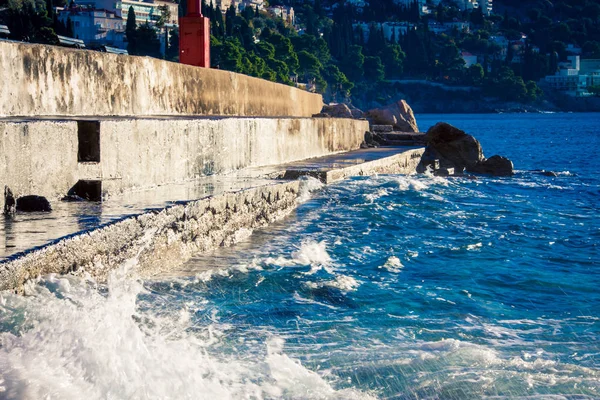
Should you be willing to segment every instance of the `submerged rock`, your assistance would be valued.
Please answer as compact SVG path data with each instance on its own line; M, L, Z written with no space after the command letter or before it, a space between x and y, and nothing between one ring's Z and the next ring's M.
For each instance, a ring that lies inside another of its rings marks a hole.
M412 109L406 102L404 99L397 102L386 106L382 108L378 108L370 110L364 116L371 120L372 124L377 125L392 125L395 130L406 132L418 132L418 126Z
M497 176L512 176L514 173L514 167L512 161L507 158L497 155L491 157L482 161L479 161L476 165L469 169L469 171L474 173L489 174Z
M16 210L23 212L48 212L53 211L49 202L44 196L31 195L19 197L16 201Z

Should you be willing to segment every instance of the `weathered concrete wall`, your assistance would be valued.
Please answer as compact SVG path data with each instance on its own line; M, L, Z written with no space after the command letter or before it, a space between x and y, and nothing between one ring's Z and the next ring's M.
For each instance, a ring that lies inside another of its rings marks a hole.
M53 198L64 196L70 187L76 183L80 174L77 156L78 147L77 134L77 123L64 121L58 122L50 121L23 123L8 123L0 121L0 190L2 194L4 190L4 185L8 185L16 195L38 194ZM4 206L3 196L0 200L0 207Z
M100 281L105 281L110 272L125 263L130 263L141 276L151 276L167 268L175 268L196 254L208 251L219 246L228 246L249 235L253 229L264 226L285 216L295 208L299 190L299 181L264 186L196 201L128 218L93 231L67 238L12 261L0 263L0 290L22 291L24 283L29 279L51 273L72 273L82 276L87 274Z
M284 85L226 71L200 68L145 57L123 56L92 51L68 49L60 47L0 41L0 116L28 116L137 115L219 115L242 116L286 116L309 117L321 110L323 104L321 96Z
M81 163L77 162L78 142L77 123L73 121L58 121L44 120L20 121L0 120L0 186L8 185L16 195L36 194L55 199L62 197L79 179L100 180L106 195L134 188L148 188L158 185L181 182L207 175L229 172L240 168L273 165L356 149L360 146L368 129L367 121L342 119L278 118L202 118L134 119L122 118L100 120L100 163Z

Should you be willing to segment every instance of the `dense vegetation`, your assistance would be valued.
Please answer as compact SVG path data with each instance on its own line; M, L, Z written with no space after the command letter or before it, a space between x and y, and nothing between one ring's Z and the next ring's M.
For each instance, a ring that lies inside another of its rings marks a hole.
M362 9L343 2L320 0L271 0L270 5L294 6L300 33L281 19L249 7L237 15L232 7L224 13L211 3L203 3L203 13L211 18L212 65L217 67L288 84L295 80L306 83L331 101L345 101L350 99L362 106L387 102L396 96L396 81L406 79L421 79L445 84L481 87L482 94L506 101L535 102L543 95L535 82L544 76L555 72L560 61L566 59L568 44L580 47L584 58L600 58L600 0L494 0L494 14L486 17L481 10L461 11L449 0L443 1L428 15L420 16L415 2L406 8L390 0L371 0ZM0 0L1 17L8 23L15 39L46 43L56 43L55 33L68 34L70 27L57 21L52 9L54 0ZM134 26L130 14L127 29L130 54L160 56L156 30L148 25ZM469 21L472 27L468 32L455 28L436 35L429 28L431 22ZM405 34L386 37L379 23L405 21L413 26ZM177 32L172 31L169 36L165 59L177 60ZM460 51L467 51L478 56L481 63L466 68ZM504 49L493 37L500 35L518 44ZM360 21L367 23L369 32L364 32L353 24ZM186 12L182 3L180 14Z

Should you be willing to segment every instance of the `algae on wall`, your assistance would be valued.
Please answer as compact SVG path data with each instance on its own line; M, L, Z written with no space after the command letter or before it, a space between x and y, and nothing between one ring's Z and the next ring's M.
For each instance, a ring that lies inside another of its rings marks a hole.
M54 46L8 42L0 42L0 117L17 116L97 116L101 115L122 116L174 115L269 116L310 117L320 111L323 105L321 96L289 86L226 71L190 66L147 57L126 56L86 50L70 49Z

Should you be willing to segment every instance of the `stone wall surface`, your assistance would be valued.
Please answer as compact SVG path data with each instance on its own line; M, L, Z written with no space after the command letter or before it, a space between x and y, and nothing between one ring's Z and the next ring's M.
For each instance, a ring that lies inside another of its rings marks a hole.
M37 194L53 198L57 198L65 195L70 187L76 183L79 176L77 130L77 123L73 121L43 121L23 123L8 123L0 121L0 192L4 190L5 185L9 186L15 195ZM4 199L1 198L0 205L4 206Z
M100 162L78 162L78 124L74 121L37 120L23 121L0 120L0 186L8 185L16 195L37 194L56 200L61 197L80 180L100 180L105 194L120 193L134 188L143 189L165 184L182 182L208 175L225 173L248 167L258 167L285 163L359 148L368 129L367 121L344 119L273 118L169 118L155 119L131 118L99 119L100 145Z
M320 112L323 105L321 96L288 86L222 70L200 68L147 57L127 56L52 46L0 41L0 116L69 116L102 115L118 116L185 115L271 116L308 117Z
M178 266L193 256L221 246L229 246L251 234L252 230L264 226L285 216L295 208L299 190L299 181L278 183L221 195L206 199L193 201L127 218L120 221L89 232L84 232L61 240L11 261L0 263L0 290L10 290L22 292L24 283L41 275L53 273L63 274L70 273L81 276L89 276L101 282L106 281L110 272L122 267L121 273L133 273L139 276L148 277Z

